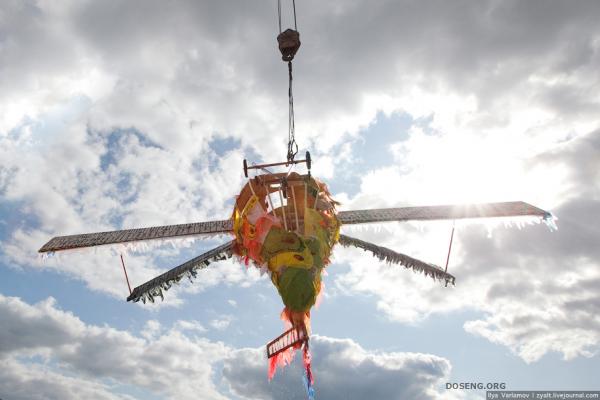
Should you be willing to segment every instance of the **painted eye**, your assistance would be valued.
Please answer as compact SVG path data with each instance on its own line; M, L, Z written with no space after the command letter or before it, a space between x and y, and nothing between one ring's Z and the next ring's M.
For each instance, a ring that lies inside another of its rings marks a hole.
M300 261L304 261L304 257L300 255L294 255L294 258Z

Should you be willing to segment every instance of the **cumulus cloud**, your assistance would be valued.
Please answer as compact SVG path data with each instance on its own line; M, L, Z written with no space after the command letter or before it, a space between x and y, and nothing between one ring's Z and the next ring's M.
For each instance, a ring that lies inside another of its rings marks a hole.
M221 218L229 215L229 202L241 184L242 153L270 159L284 151L286 72L274 46L275 11L266 3L251 7L243 3L222 4L145 2L116 5L110 2L61 2L9 2L3 11L2 75L0 139L0 189L7 200L22 204L21 212L34 222L12 228L10 243L3 249L9 260L25 266L34 262L16 254L20 248L31 252L53 235ZM299 141L321 156L324 165L314 167L327 177L335 177L340 143L370 124L378 112L404 111L414 118L431 117L430 129L444 134L464 132L501 135L507 142L524 133L530 146L546 149L550 142L581 133L596 123L599 45L597 25L591 16L599 10L597 2L580 2L577 7L536 2L433 3L383 2L377 5L338 1L325 5L312 1L298 7L303 44L296 62L296 92ZM99 290L114 283L94 285L102 277L89 277L63 264L56 268L78 277ZM234 138L230 153L215 155L215 139ZM153 260L140 259L137 263L149 268L139 274L147 278L159 271ZM101 276L111 275L99 259L93 263ZM513 142L512 147L522 147L523 140Z
M10 359L0 359L0 381L2 385L0 389L0 396L7 399L24 400L75 400L83 398L92 398L102 400L130 400L135 399L128 395L111 392L111 386L100 383L72 377L58 373L49 368L42 365L29 363L25 364L9 358Z
M196 398L200 392L203 399L243 398L247 399L306 398L301 382L301 364L297 363L278 373L272 382L267 382L267 363L263 349L242 348L237 350L189 333L202 334L206 329L197 321L179 320L169 328L154 320L148 320L141 336L106 326L88 325L71 313L60 309L52 298L32 305L17 298L0 295L0 320L11 329L0 330L0 394L5 398L28 399L74 399L86 396L102 399L132 399L126 393L143 391L167 398L187 399ZM441 385L449 376L451 367L449 360L429 354L368 351L352 340L315 336L312 340L313 363L319 397L335 399L366 398L447 398L448 393L440 394Z
M217 330L223 330L227 329L234 320L234 317L230 315L224 315L217 319L215 319L211 320L209 324L213 328Z
M178 320L175 326L180 330L194 331L200 333L206 332L207 330L199 321L191 320Z
M447 398L453 394L446 393L442 394L438 391L444 380L448 378L450 371L450 364L448 360L433 355L414 353L369 352L350 339L336 339L316 335L311 340L311 351L313 355L313 370L315 377L317 397L331 399L350 399L423 398L430 399ZM235 394L245 398L276 399L281 398L304 399L306 395L302 389L302 366L298 356L295 363L283 372L279 371L271 383L266 380L263 349L242 349L234 352L224 363L223 376Z
M484 225L458 223L449 270L457 277L457 288L446 288L393 266L385 266L355 250L341 250L337 259L351 263L350 271L338 277L337 283L343 288L376 295L378 307L392 319L413 324L435 313L469 309L483 312L484 318L465 322L466 331L506 346L528 362L538 361L547 352L559 352L565 359L596 354L600 340L596 309L599 299L594 286L600 279L597 242L600 238L593 219L600 211L597 161L599 133L595 131L556 146L552 149L520 160L523 168L519 179L531 185L523 190L524 199L534 198L536 204L547 202L558 217L559 230L551 233L544 225L526 226L522 229L498 227L488 234ZM379 233L366 238L444 266L452 222L387 226ZM419 169L416 177L396 171L399 180L404 184L399 191L387 190L388 196L399 201L409 198L418 199L418 195L406 194L419 190L421 177L433 185L440 179L431 171ZM528 180L537 173L530 166L548 171L561 170L562 174L547 177L549 186ZM375 172L364 179L364 187L376 188L369 180L385 179L386 173ZM369 194L364 191L356 195L356 202Z
M374 263L347 251L338 258L352 263L352 272L339 280L347 289L377 294L380 308L396 319L415 322L429 313L471 307L489 313L491 318L467 325L469 330L508 345L531 361L552 348L572 357L599 342L586 326L581 340L564 348L559 338L525 351L528 335L510 331L515 324L493 316L508 309L497 298L510 290L488 282L514 281L516 275L543 292L549 287L549 277L556 276L561 289L583 287L597 278L597 236L589 217L597 214L597 137L600 75L600 30L596 21L600 5L595 1L580 1L577 5L537 1L382 2L312 1L298 7L303 44L295 64L295 91L298 141L323 159L322 174L333 178L353 160L346 147L379 113L405 112L414 122L407 141L391 145L396 164L365 173L359 195L340 194L349 207L370 207L450 201L505 200L521 198L558 213L562 231L551 237L536 228L518 234L498 232L489 241L478 228L466 228L457 238L453 271L459 276L459 289L447 294L378 266L375 274L365 272L359 264ZM152 2L119 4L111 2L30 2L8 1L0 14L0 110L0 191L3 200L17 205L18 221L10 226L1 252L7 264L51 268L81 279L91 288L122 297L120 272L102 256L85 256L51 264L39 264L32 255L50 237L56 235L228 217L232 198L241 184L241 154L270 160L284 152L286 113L286 71L275 50L275 12L269 3ZM408 225L391 229L402 241L377 234L380 243L441 264L444 258L428 248L442 237L435 230ZM545 300L554 317L525 315L547 326L570 307L587 317L585 304L596 304L595 295L585 290L576 296L570 291ZM146 255L130 259L132 278L140 283L165 269L163 260ZM211 272L210 281L252 284L254 276L228 263L225 269ZM231 138L227 151L219 151L218 141ZM392 282L407 288L400 296ZM528 306L540 303L522 298Z
M31 306L17 298L0 296L0 319L9 329L2 329L0 333L0 360L7 366L15 366L0 375L2 390L14 389L16 394L25 398L39 398L37 382L44 385L50 391L57 388L56 397L42 398L61 398L59 394L66 393L64 398L72 398L91 393L98 393L98 398L112 399L129 397L113 393L110 387L102 383L107 380L122 385L132 385L169 398L197 398L197 393L202 393L205 399L226 399L218 391L213 381L214 368L213 363L223 358L229 349L221 343L215 343L199 337L190 338L181 331L200 327L192 321L178 325L161 333L156 321L149 323L150 332L142 337L106 326L88 325L72 314L59 309L52 298ZM41 356L60 368L42 366L32 360L34 367L29 369L23 357ZM8 391L3 395L12 399L12 392ZM29 371L20 375L23 370Z

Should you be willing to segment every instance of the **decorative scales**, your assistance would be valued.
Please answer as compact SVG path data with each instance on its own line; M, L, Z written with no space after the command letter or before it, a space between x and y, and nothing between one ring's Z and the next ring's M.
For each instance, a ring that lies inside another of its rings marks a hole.
M456 278L444 269L381 246L341 234L340 227L344 225L419 220L449 220L500 217L534 216L551 224L553 218L549 212L523 202L488 203L484 204L409 207L362 210L339 211L325 183L311 176L311 159L308 151L304 160L294 160L298 147L295 142L292 85L292 60L300 45L299 32L289 29L281 33L281 15L278 41L283 60L288 63L289 79L289 133L287 161L276 163L249 166L245 159L243 167L246 178L250 169L264 172L249 178L237 197L232 215L229 219L213 221L55 237L40 248L39 253L49 253L88 247L153 240L206 236L217 234L232 234L232 240L182 264L136 287L129 295L128 301L154 302L157 297L164 299L164 292L184 277L192 278L211 263L237 256L247 265L252 264L268 273L284 304L282 319L287 322L288 330L267 345L267 355L269 359L269 378L273 378L276 368L290 363L296 349L302 349L305 372L304 380L309 398L314 398L313 379L309 349L310 325L310 312L321 290L321 277L335 245L352 246L368 251L381 260L415 270L438 281L454 285ZM307 166L307 174L292 173L292 168L301 162ZM266 168L279 166L289 167L288 172L273 173Z

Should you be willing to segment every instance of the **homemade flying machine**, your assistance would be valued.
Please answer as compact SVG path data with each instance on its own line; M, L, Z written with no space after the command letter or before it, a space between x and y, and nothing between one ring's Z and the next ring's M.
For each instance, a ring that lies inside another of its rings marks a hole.
M310 335L310 312L321 290L321 277L335 245L352 246L368 251L381 260L420 272L447 285L455 283L455 277L445 269L384 247L348 236L340 233L340 227L346 225L404 221L450 220L479 218L531 216L546 220L552 217L548 212L523 202L488 203L484 204L427 206L343 211L336 210L338 203L333 199L325 183L311 176L312 161L309 151L301 161L295 159L298 149L295 141L292 84L292 60L300 45L298 31L289 29L281 33L281 15L278 41L283 60L288 63L289 79L289 136L287 160L279 163L251 165L244 159L243 170L248 180L237 197L231 218L221 220L55 237L41 247L39 253L50 253L81 248L142 241L222 234L232 234L232 240L184 263L130 290L128 301L154 302L157 297L164 299L164 292L187 275L191 279L211 263L237 256L247 265L252 264L268 273L284 304L282 319L288 322L289 329L267 345L267 355L270 360L269 377L273 376L278 365L282 366L290 362L296 349L304 348L305 381L310 399L313 394L308 344ZM301 174L292 171L297 164L306 165L306 173ZM287 167L287 172L271 172L272 167ZM260 171L254 176L248 176L254 171Z
M55 237L41 247L40 254L80 248L132 242L230 233L233 240L200 255L136 287L129 293L128 301L154 302L157 297L164 298L164 292L185 277L195 278L199 270L206 268L209 264L238 256L246 265L250 263L268 273L285 306L281 316L290 328L280 336L267 344L267 355L269 359L269 378L273 377L277 367L291 363L295 349L303 348L303 359L306 371L307 390L311 393L313 383L308 347L310 332L310 312L321 290L321 276L328 263L331 252L336 244L360 248L389 263L401 265L447 284L455 284L455 277L442 268L387 248L339 233L340 227L346 225L404 221L453 220L469 218L532 216L545 220L553 218L550 213L524 202L511 202L464 205L425 206L343 211L335 210L338 203L333 200L325 184L310 175L311 158L307 151L305 161L309 173L265 173L249 178L237 197L232 215L230 219ZM245 161L245 171L274 165L260 165L248 166Z

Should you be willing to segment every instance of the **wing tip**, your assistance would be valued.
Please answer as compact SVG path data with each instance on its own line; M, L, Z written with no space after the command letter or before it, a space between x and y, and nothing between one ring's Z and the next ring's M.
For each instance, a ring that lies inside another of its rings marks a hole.
M51 241L50 241L46 243L36 252L41 253L47 253L53 251L53 250L50 245Z

